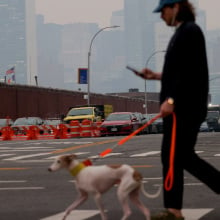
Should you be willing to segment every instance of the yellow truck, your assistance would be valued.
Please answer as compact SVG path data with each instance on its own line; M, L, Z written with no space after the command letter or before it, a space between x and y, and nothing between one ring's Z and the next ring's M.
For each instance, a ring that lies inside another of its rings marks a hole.
M81 106L71 107L68 112L66 116L63 120L64 122L69 124L71 120L77 120L80 122L81 122L85 119L91 120L93 122L101 121L105 119L109 114L113 112L113 106L111 105L93 105L91 106Z

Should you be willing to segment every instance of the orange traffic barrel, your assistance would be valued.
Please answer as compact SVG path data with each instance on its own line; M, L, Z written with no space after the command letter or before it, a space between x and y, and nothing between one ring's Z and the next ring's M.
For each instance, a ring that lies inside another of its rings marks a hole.
M82 121L81 126L81 137L91 137L92 135L92 122L90 120L86 119Z
M80 133L81 127L79 121L75 120L71 121L69 125L70 125L70 134L72 138L79 137L80 137Z

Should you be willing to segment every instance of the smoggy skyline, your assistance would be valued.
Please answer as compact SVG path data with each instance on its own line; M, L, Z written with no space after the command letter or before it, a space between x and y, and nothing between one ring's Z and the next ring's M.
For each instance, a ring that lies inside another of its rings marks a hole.
M67 23L76 23L80 22L85 23L98 23L100 27L102 27L110 25L110 20L112 12L123 9L124 0L72 0L36 0L36 13L45 15L45 22L48 23L66 24ZM207 30L220 28L220 22L219 24L220 17L219 12L220 4L220 0L199 0L199 8L206 11L207 21ZM159 0L155 1L155 6L158 4Z

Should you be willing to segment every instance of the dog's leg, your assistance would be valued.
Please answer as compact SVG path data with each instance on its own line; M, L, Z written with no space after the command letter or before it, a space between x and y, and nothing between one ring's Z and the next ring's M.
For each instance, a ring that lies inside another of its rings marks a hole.
M121 183L118 188L117 195L122 207L123 211L123 216L121 220L126 220L131 214L131 210L128 203L128 192L126 192L125 188L123 183Z
M67 208L63 217L62 220L65 220L72 210L73 210L83 203L83 202L87 200L88 196L88 193L82 191L78 192L80 193L77 199Z
M99 208L101 217L102 220L107 220L107 217L104 211L104 207L101 201L101 194L97 192L98 193L96 193L93 195L97 206Z
M138 188L136 189L129 194L130 198L130 199L140 210L145 216L146 218L146 220L150 220L150 213L149 208L148 210L140 200L139 197L139 188Z

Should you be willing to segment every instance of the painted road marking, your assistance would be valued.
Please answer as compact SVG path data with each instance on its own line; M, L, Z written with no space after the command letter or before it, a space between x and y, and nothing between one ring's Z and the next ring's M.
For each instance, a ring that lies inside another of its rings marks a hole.
M124 153L110 153L108 154L103 157L102 158L106 158L106 157L120 155ZM101 157L98 155L93 155L95 156L91 156L88 158L92 159L101 158Z
M130 157L144 157L152 155L155 155L160 153L160 151L149 151L151 152L147 152L138 154L131 155Z
M100 145L102 145L108 143L117 142L118 140L119 139L115 139L111 140L107 140L99 142L92 143L86 144L75 146L69 147L64 149L58 150L51 152L53 154L57 154L66 152L71 151L78 149L89 147Z
M200 154L204 152L205 151L196 151L195 150L196 154Z
M41 156L50 155L50 153L38 153L38 154L24 155L10 158L6 159L3 160L10 161L18 160L34 157Z
M99 214L99 211L97 210L76 210L72 211L68 217L70 220L72 216L72 219L77 220L83 220L94 216ZM39 220L58 220L62 219L63 215L64 217L64 212L51 216L50 216Z
M23 168L15 167L11 167L9 168L0 168L0 171L8 171L11 170L9 171L18 170L27 170L31 168Z
M32 149L51 149L51 147L47 147L41 146L43 147L39 146L33 146L35 147L32 146L30 147L22 147L12 148L15 149L21 150Z
M198 220L205 215L213 210L214 209L183 209L183 215L185 216L185 220ZM97 210L73 210L68 217L71 219L71 217L75 220L85 220L96 215L99 215L99 211ZM63 218L64 212L63 212L45 218L39 219L42 220L59 220Z
M40 149L41 150L37 149L27 149L29 148L23 149L17 149L13 148L15 149L5 150L0 150L0 152L4 153L2 152L9 152L7 151L14 152L36 152L43 151L47 151L47 152L56 149L54 148L55 149L50 148Z
M16 155L14 154L1 154L0 157L4 157Z
M1 186L0 191L13 190L37 190L46 189L43 187L4 187L2 188Z
M213 156L217 157L220 156L220 154L216 154Z
M0 183L25 183L28 181L24 180L8 180L4 181L0 181Z
M88 154L91 152L78 152L73 154L77 155L81 155ZM59 155L45 158L45 160L52 160L57 158L58 156Z
M183 215L185 216L185 220L199 220L199 218L200 218L212 211L214 209L183 209Z

